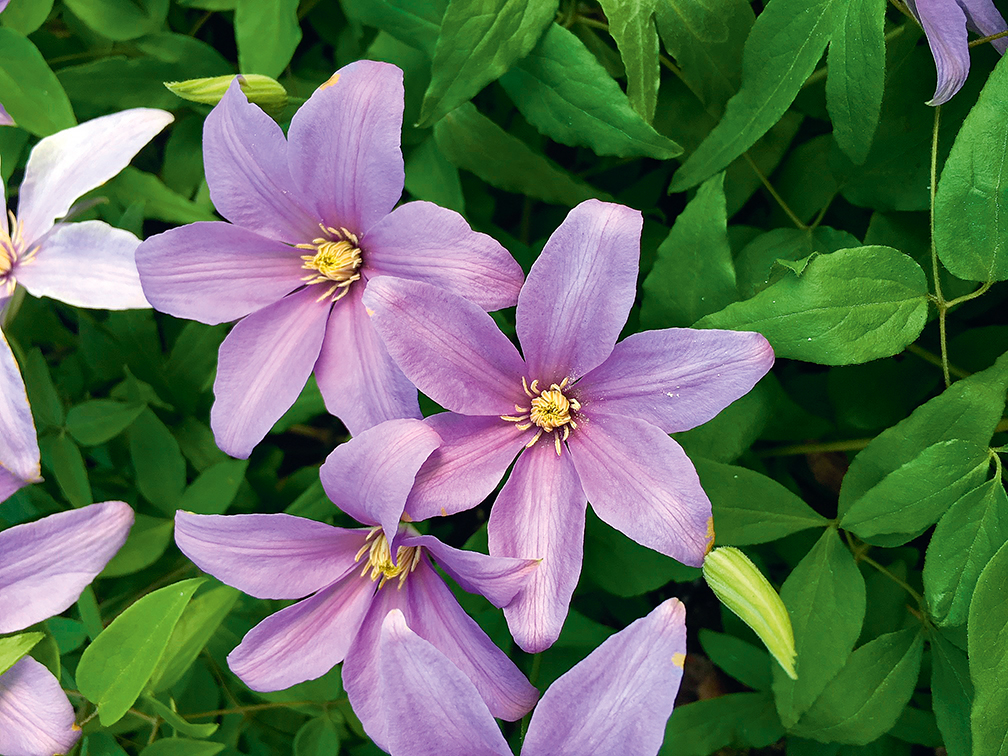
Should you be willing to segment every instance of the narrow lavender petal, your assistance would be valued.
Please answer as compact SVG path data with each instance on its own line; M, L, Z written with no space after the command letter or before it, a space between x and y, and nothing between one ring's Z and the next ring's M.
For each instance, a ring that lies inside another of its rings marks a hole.
M17 124L5 109L0 102L0 126L14 126ZM0 13L9 1L7 0L0 0Z
M634 417L656 425L667 433L685 431L708 421L731 403L751 390L773 365L775 353L760 333L676 328L634 334L618 344L605 362L585 376L572 392L589 415L593 409L609 414Z
M166 111L144 108L135 108L99 117L44 138L32 149L19 192L18 219L24 223L25 241L30 242L38 238L52 227L54 220L64 216L77 198L113 177L129 164L134 155L173 120L173 116Z
M388 748L393 756L511 756L511 752L486 706L472 682L438 649L409 629L401 611L391 611L385 618L381 632L378 681L384 718L398 725L389 730Z
M537 702L539 694L515 665L487 636L477 623L462 610L450 590L427 562L423 560L409 577L410 589L406 614L409 623L417 634L432 644L472 681L487 707L494 717L514 721L525 715Z
M643 220L640 212L621 205L588 200L575 207L550 238L531 269L517 304L517 332L527 364L529 380L536 379L547 386L566 377L577 379L603 362L611 353L635 298L640 249L640 238Z
M145 239L136 250L136 262L145 295L154 308L177 317L197 320L212 325L236 320L276 302L302 285L303 270L299 250L230 224L221 222L196 222Z
M508 480L495 501L488 524L489 547L491 555L542 560L525 588L504 611L512 635L521 648L530 653L537 653L551 646L560 634L581 569L583 550L586 498L569 454L557 455L553 444L546 438L521 454Z
M982 36L990 36L1008 30L1008 25L999 11L991 0L957 0L965 12L968 27L974 30ZM990 43L1002 54L1008 49L1008 37L1003 37Z
M523 756L548 756L559 753L587 756L608 756L622 753L637 756L654 756L662 746L667 721L671 714L682 676L686 647L685 609L677 599L671 598L623 630L607 639L587 657L553 683L543 696L531 720L522 750Z
M341 300L334 305L328 319L323 347L315 367L316 379L329 412L339 418L352 434L357 434L386 420L421 417L416 388L406 377L392 359L374 328L361 301L363 287L357 285Z
M936 65L937 75L936 90L932 99L928 104L936 106L947 102L963 85L969 72L970 62L966 24L966 16L962 8L953 0L915 0L913 4L908 6L923 26Z
M361 236L392 210L401 195L404 183L404 165L400 145L404 101L402 71L391 64L362 60L345 66L311 96L293 117L288 134L289 140L288 160L294 184L306 202L312 202L315 213L327 226L344 227Z
M205 171L212 201L220 214L234 224L268 238L293 243L310 243L320 232L318 224L320 220L300 198L291 178L287 160L288 145L280 126L256 105L249 103L236 77L221 100L206 118L203 131L203 151Z
M602 520L640 544L692 566L701 566L714 537L710 502L702 488L693 465L679 445L655 425L633 418L597 414L582 422L567 442L582 485L596 513Z
M201 515L179 510L175 517L175 540L180 550L202 570L252 596L265 599L299 599L333 584L355 567L356 555L365 543L366 531L338 528L316 521L284 514Z
M15 268L16 279L34 296L52 298L77 307L117 310L150 307L141 287L134 255L140 240L131 233L96 220L60 225L49 234L32 260Z
M409 379L424 393L449 410L470 415L508 415L515 413L514 404L528 400L520 383L526 368L516 348L500 331L490 315L471 302L427 283L384 276L370 280L362 301L371 313L371 320L391 355Z
M34 522L14 526L0 533L0 605L5 609L0 615L0 634L15 632L62 612L76 601L85 587L96 577L124 543L134 520L133 510L126 504L112 501L90 505L82 508L50 515Z
M28 483L0 466L0 504Z
M315 594L268 617L253 628L227 657L230 669L251 689L262 692L282 690L295 684L320 677L343 659L356 638L363 619L374 597L374 583L352 571L341 580Z
M446 412L433 415L424 421L437 432L442 441L441 445L420 468L406 504L406 511L414 521L421 521L436 516L446 516L477 506L493 491L520 450L534 434L531 430L519 431L515 423L504 421L496 416L473 417Z
M310 286L246 317L235 326L220 347L217 376L214 384L215 402L211 411L211 424L218 446L233 457L246 458L288 408L294 403L311 374L321 349L330 302L318 302L316 287Z
M427 282L446 289L473 302L486 310L495 310L515 305L524 277L521 268L511 255L491 236L473 231L463 217L457 213L429 202L417 201L399 206L374 226L362 241L365 271L372 276L385 275Z
M320 468L321 481L329 498L342 510L361 523L382 526L389 544L396 536L406 500L419 468L441 442L435 431L418 419L388 420L336 447Z
M80 738L81 732L75 721L75 712L59 682L46 667L31 657L24 657L0 676L0 752L7 756L50 756L67 753Z
M457 549L446 545L432 535L405 537L400 543L404 546L421 546L434 557L441 568L467 592L481 594L499 608L506 606L528 583L538 564L537 560L490 556L476 552Z
M0 466L23 483L38 480L40 476L40 455L36 433L25 387L16 361L4 334L0 330ZM6 499L0 486L0 500Z

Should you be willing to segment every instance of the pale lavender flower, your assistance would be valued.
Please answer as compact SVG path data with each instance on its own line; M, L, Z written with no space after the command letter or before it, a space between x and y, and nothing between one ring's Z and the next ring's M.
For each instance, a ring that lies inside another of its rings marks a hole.
M0 102L0 126L12 126L16 125L13 119ZM4 0L0 0L0 11L3 11L2 5Z
M659 752L681 680L686 648L685 609L675 598L666 601L644 617L612 636L550 686L534 710L522 747L521 756L552 756L572 754L579 756L653 756ZM397 726L389 728L388 751L395 756L512 756L492 716L472 685L441 652L411 630L403 614L393 610L385 619L381 630L379 672L382 703L386 719Z
M85 587L96 577L124 543L134 520L133 509L121 502L105 502L51 515L34 522L15 526L0 532L0 634L15 633L62 612L76 601ZM0 676L0 752L6 756L50 756L67 752L81 735L74 721L74 711L55 677L42 665L30 657L24 657Z
M510 602L537 566L534 561L498 558L454 549L399 522L417 470L439 443L436 433L417 419L384 422L336 448L320 471L326 492L344 511L372 528L346 529L284 514L202 516L180 511L176 516L176 543L201 569L257 598L302 599L255 626L228 657L229 666L252 690L277 690L320 676L342 661L343 683L353 708L369 735L381 746L387 737L377 678L377 647L382 620L391 609L401 609L419 634L438 648L472 682L495 717L517 720L533 706L539 693L464 611L431 565L431 556L464 590L480 593L499 608ZM337 478L334 469L346 471Z
M5 500L24 485L40 480L40 454L33 421L25 387L13 354L1 329L0 331L0 502Z
M971 30L983 36L989 36L1008 30L1008 25L991 0L906 0L907 7L923 27L936 64L937 84L933 98L928 104L936 106L947 102L963 85L970 69L970 50L968 44L967 30ZM1000 38L991 43L1003 55L1008 45L1008 38Z
M288 135L233 84L205 121L203 146L207 180L216 209L232 223L197 223L154 236L143 243L136 255L145 292L157 310L211 324L241 319L221 346L211 421L219 446L233 456L245 457L293 403L313 370L329 411L340 418L353 434L391 418L419 417L416 390L393 363L369 321L360 299L371 276L386 275L431 282L457 293L490 310L514 304L522 279L521 268L494 239L472 231L462 216L427 202L411 202L394 209L404 187L404 167L400 144L403 104L402 72L393 65L360 60L341 69L309 98L293 117Z
M420 390L450 411L426 420L443 442L421 469L405 510L417 521L474 507L491 493L519 451L513 472L498 495L489 520L490 553L496 556L543 559L528 586L504 611L515 639L524 650L536 653L552 644L559 634L581 569L586 502L590 500L599 517L637 542L688 564L699 566L713 539L710 503L686 454L667 434L701 425L751 388L773 365L773 350L759 333L673 329L639 333L615 344L635 297L642 219L640 213L622 206L590 200L573 209L545 246L520 293L517 308L517 332L525 358L497 328L491 317L463 299L420 282L381 278L372 281L363 299L391 355Z

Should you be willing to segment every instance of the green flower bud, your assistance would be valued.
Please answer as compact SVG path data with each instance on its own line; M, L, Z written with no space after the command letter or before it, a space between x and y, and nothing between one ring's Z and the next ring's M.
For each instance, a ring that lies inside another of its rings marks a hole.
M275 114L280 113L288 103L287 93L283 86L270 77L254 74L242 74L238 76L240 86L249 101L258 105L268 112ZM165 86L176 95L187 100L212 105L216 105L221 99L235 77L229 76L202 78L173 82L164 82Z
M718 547L706 556L703 566L703 574L707 583L721 602L754 630L790 678L797 679L794 663L796 654L792 626L788 612L778 594L749 558L735 547Z

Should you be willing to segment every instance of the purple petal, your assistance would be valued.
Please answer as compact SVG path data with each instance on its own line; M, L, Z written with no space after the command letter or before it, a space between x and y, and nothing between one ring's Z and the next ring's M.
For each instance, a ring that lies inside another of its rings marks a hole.
M46 667L31 657L24 657L0 676L0 752L7 756L50 756L67 753L80 738L81 732L75 721L75 712L59 682Z
M511 255L491 236L473 231L463 217L457 213L429 202L417 201L399 206L374 226L363 240L366 273L372 276L385 275L427 282L446 289L473 302L486 310L494 310L515 305L524 278L521 268Z
M339 508L362 523L381 526L390 545L396 536L406 500L420 466L440 444L440 439L435 431L419 420L405 419L387 421L336 447L321 467L320 476L327 495Z
M14 526L0 533L0 605L5 609L0 615L0 634L15 632L62 612L76 601L85 587L96 577L124 543L134 520L133 510L127 504L112 501L90 505L82 508L50 515L34 522Z
M618 344L608 359L579 382L573 392L588 415L594 410L608 414L634 417L656 425L667 433L685 431L708 421L734 401L748 392L769 371L774 361L774 352L766 340L760 333L675 328L634 334Z
M40 456L36 433L25 387L16 361L4 334L0 330L0 468L21 482L12 490L8 490L11 484L0 483L0 502L25 483L40 479Z
M392 356L408 378L424 393L449 410L470 415L507 415L515 413L515 403L527 400L521 382L525 366L516 348L499 330L492 317L471 302L430 284L391 277L379 277L369 281L363 300L371 315L371 320Z
M504 653L494 645L477 623L464 612L446 585L426 561L422 560L408 580L410 587L406 615L411 626L418 635L431 643L471 680L493 716L514 722L532 709L539 696L538 692Z
M522 750L523 756L545 756L557 753L562 743L562 753L583 756L607 756L620 753L638 756L654 756L662 746L666 728L681 681L686 648L685 609L676 598L665 601L648 615L607 639L586 658L554 682L544 695L532 718Z
M436 559L440 567L467 592L481 594L497 607L502 608L511 602L520 590L526 586L539 562L533 559L517 559L490 556L476 552L451 548L435 537L427 535L402 538L401 546L422 546Z
M29 263L15 267L17 280L35 297L45 296L79 307L115 310L150 307L141 287L134 255L140 240L131 233L96 220L61 225L48 235L34 258Z
M0 504L28 483L11 473L2 467L0 467Z
M678 444L655 425L633 418L595 414L581 423L568 439L568 446L584 490L595 512L602 520L640 544L692 566L700 566L713 541L711 505L701 486L693 465Z
M308 243L320 234L318 224L321 219L307 209L299 198L288 168L288 145L280 126L256 105L249 103L236 77L221 100L206 118L203 133L203 152L206 177L212 201L220 214L236 225L268 238L293 243Z
M211 423L218 446L232 456L245 459L298 397L313 369L321 349L330 302L318 302L316 287L310 286L242 319L232 330L220 347L217 375L214 385L215 401L211 411Z
M304 272L298 250L227 223L219 222L197 222L150 237L141 243L136 252L136 262L146 297L155 308L177 317L191 319L213 325L238 319L278 301L301 285Z
M0 126L16 126L16 123L0 102ZM7 0L0 0L0 13L9 1Z
M557 455L550 440L542 440L521 454L507 482L496 499L488 524L489 548L492 555L542 560L526 587L504 611L511 632L519 646L529 653L537 653L551 646L560 634L581 569L583 550L586 498L569 454Z
M327 588L266 618L245 635L241 644L227 656L229 668L251 689L262 692L286 689L295 684L320 677L342 660L353 643L374 596L375 583L354 571Z
M442 440L441 446L432 454L420 469L406 504L406 511L414 521L421 521L436 516L444 516L475 507L493 491L520 450L534 434L531 430L519 431L515 423L504 421L497 416L473 417L446 412L431 416L424 421L436 431Z
M968 27L974 30L982 36L990 36L1008 30L1008 25L999 11L991 0L958 0L966 14ZM1008 37L1003 37L990 43L1002 54L1008 49Z
M202 570L252 596L265 599L300 599L334 583L355 568L357 554L364 544L367 531L338 528L316 521L284 514L203 515L178 510L175 517L175 540L180 550Z
M403 374L390 356L374 328L361 301L363 287L355 285L344 298L335 304L329 316L324 343L314 372L328 411L338 417L352 434L357 434L386 420L401 418L421 418L416 388Z
M329 227L344 227L361 236L392 210L401 195L404 183L404 165L400 145L404 101L402 71L391 64L362 60L343 67L325 84L316 90L294 116L290 126L288 159L292 178L305 202L312 202L316 216Z
M174 119L170 113L156 109L136 108L96 118L44 138L37 143L31 152L20 189L17 216L24 224L25 242L34 241L51 228L55 219L64 217L76 199L113 177L129 164L134 155Z
M965 12L954 0L912 0L907 5L923 26L936 65L937 75L937 84L933 99L926 104L936 106L945 103L962 87L968 75L970 64Z
M642 223L640 212L621 205L588 200L575 207L550 238L532 268L519 297L517 309L517 332L527 364L529 380L535 379L547 386L566 377L577 379L603 362L611 353L635 298Z
M389 729L388 747L393 756L512 756L493 718L470 679L438 649L410 630L401 611L391 611L382 625L378 674L384 718L397 725Z

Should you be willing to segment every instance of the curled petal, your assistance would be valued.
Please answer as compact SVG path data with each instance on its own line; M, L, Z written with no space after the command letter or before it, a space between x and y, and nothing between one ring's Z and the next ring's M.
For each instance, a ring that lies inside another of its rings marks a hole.
M965 12L955 0L911 0L908 6L920 22L924 30L936 65L937 75L937 84L933 99L927 103L934 106L943 104L959 91L966 79L970 68L970 60Z
M0 752L6 756L49 756L68 753L81 736L80 728L76 725L74 710L57 680L47 668L31 657L24 657L0 677Z
M175 540L181 551L201 569L227 584L257 598L280 599L299 599L334 583L355 567L356 555L364 544L366 531L338 528L316 521L284 514L200 515L178 510L175 517Z
M34 522L18 525L0 532L0 605L5 609L0 615L0 634L15 632L62 612L76 601L85 587L96 577L124 543L134 520L133 509L121 502L104 502L65 512L50 515Z
M4 334L0 330L0 501L5 499L24 484L40 479L40 456L36 433L25 387L16 361Z
M983 36L991 36L1008 30L1008 25L992 0L958 0L966 14L968 27ZM1002 37L990 43L1003 55L1008 49L1008 37Z

